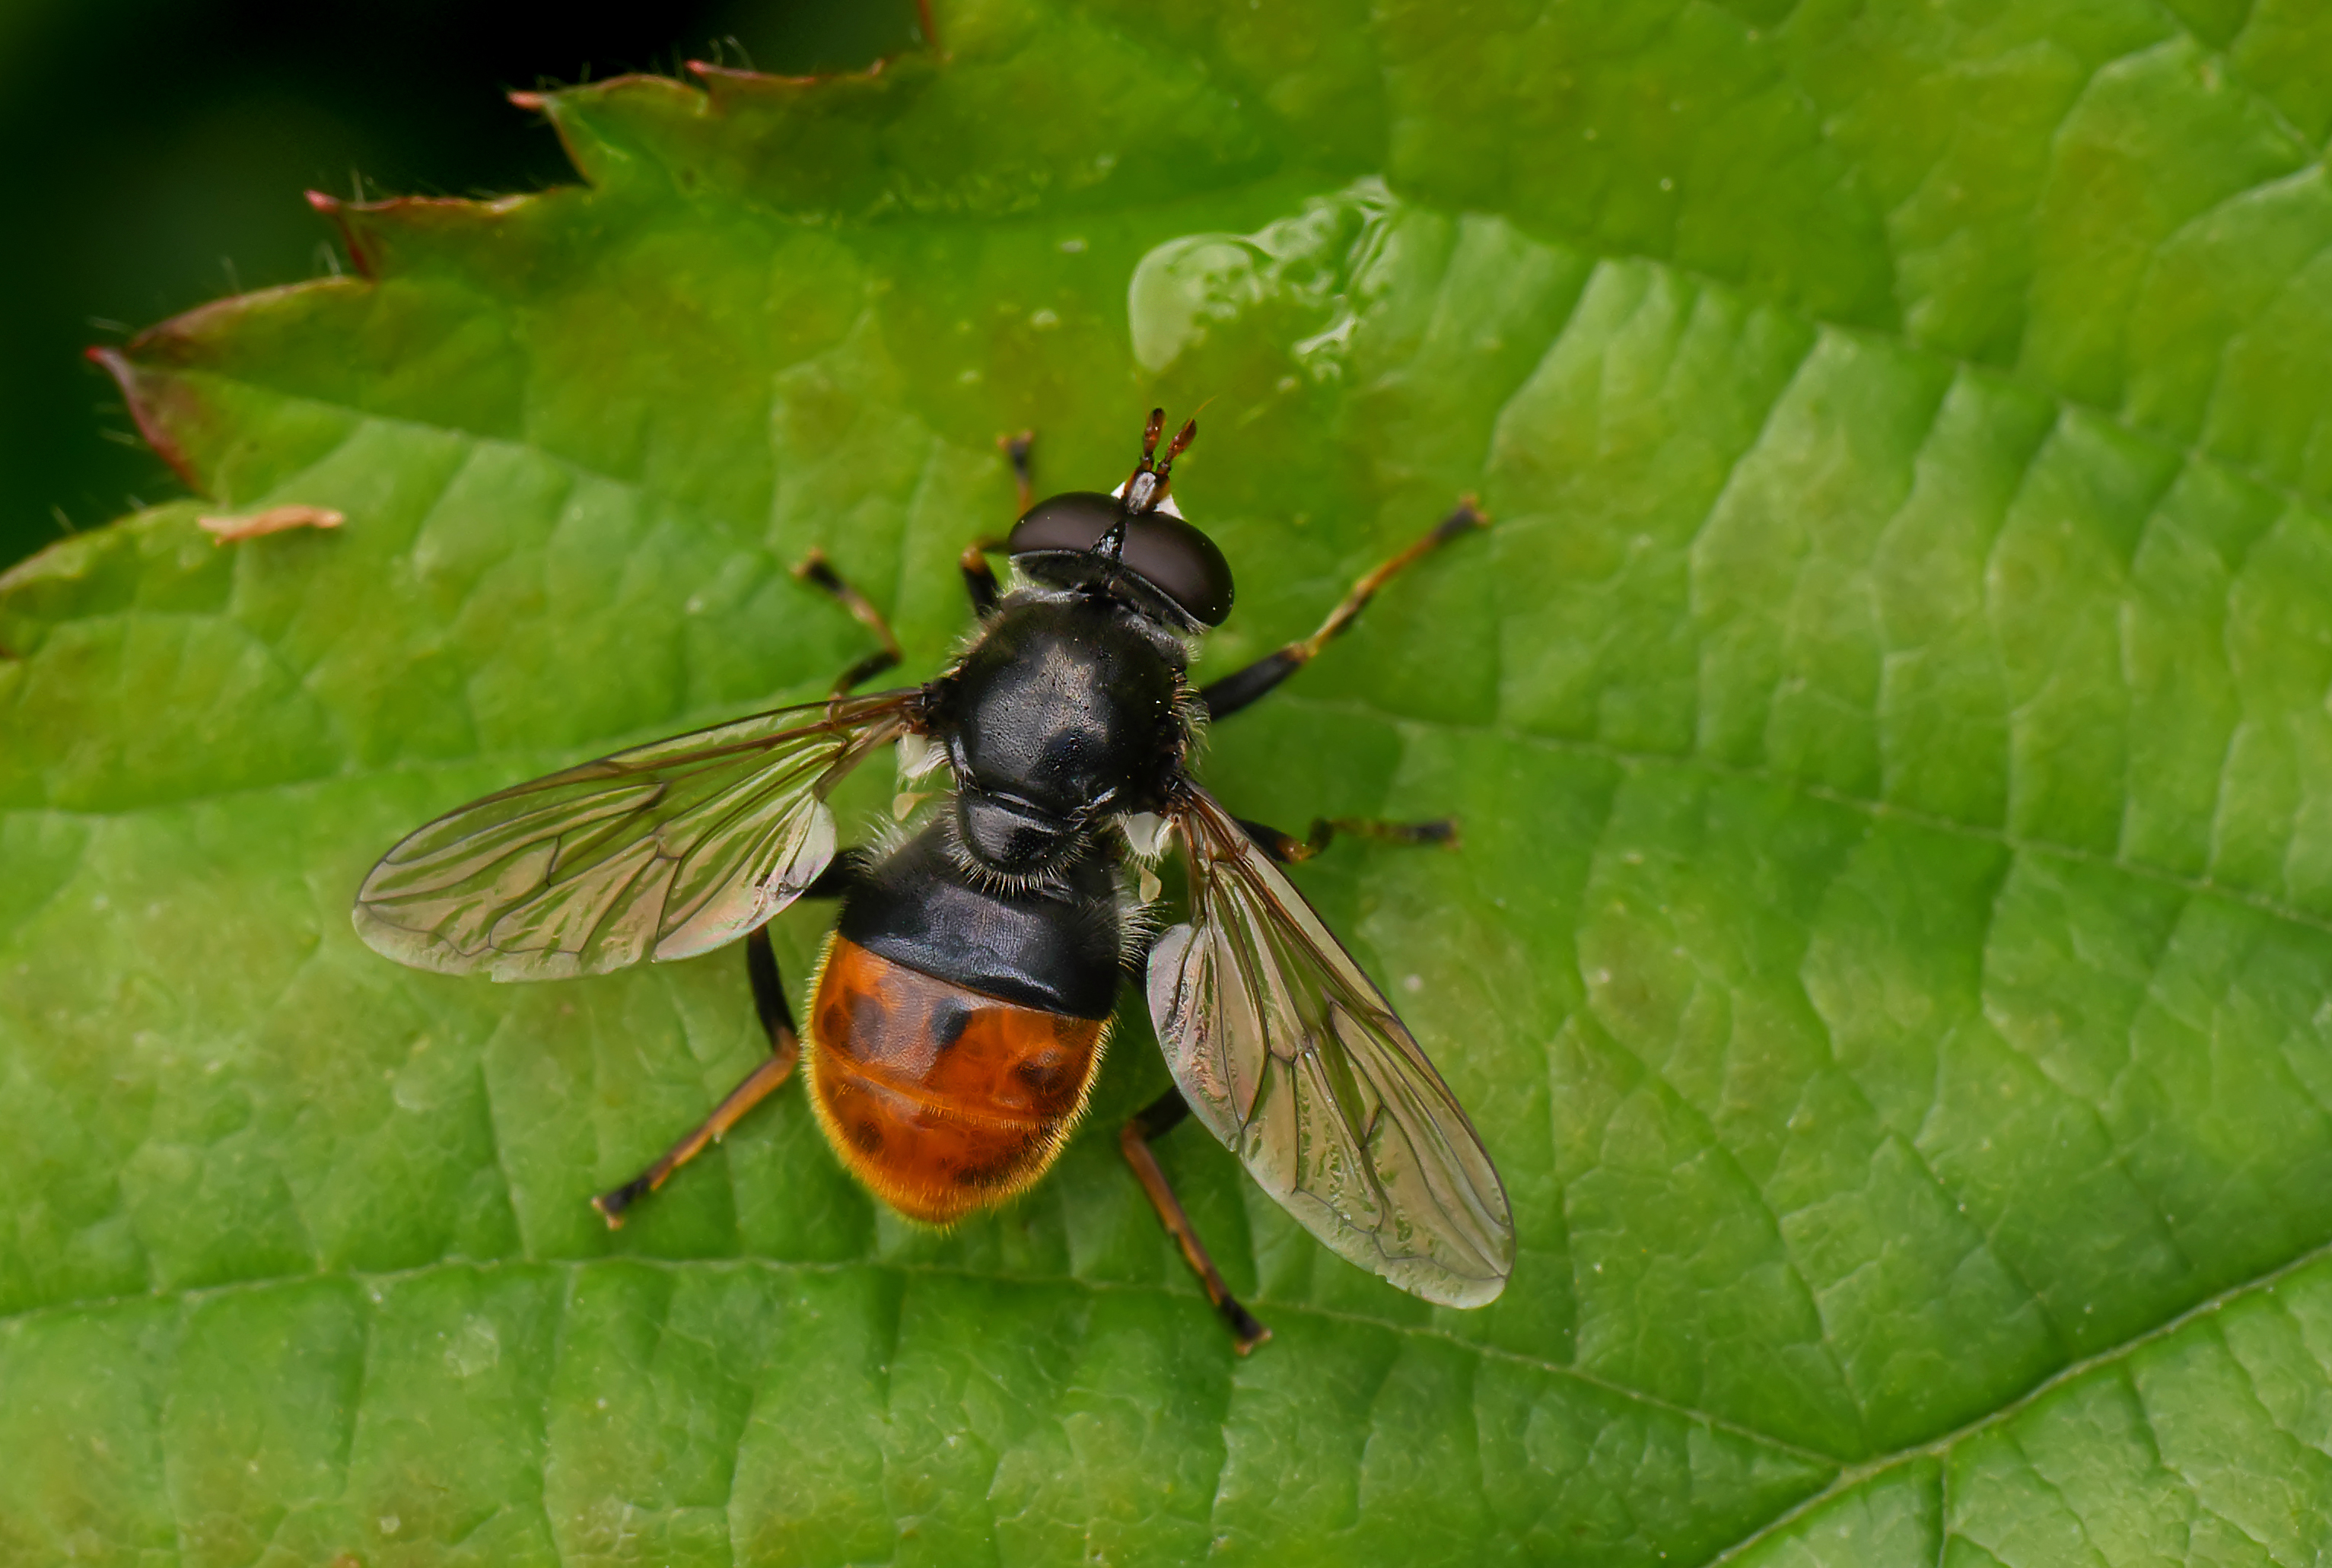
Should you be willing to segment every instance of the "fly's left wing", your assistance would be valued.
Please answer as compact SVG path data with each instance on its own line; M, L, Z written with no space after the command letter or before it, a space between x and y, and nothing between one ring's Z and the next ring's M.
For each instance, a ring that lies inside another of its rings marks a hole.
M798 896L834 858L836 829L825 797L863 755L905 732L913 690L783 709L630 750L488 796L422 827L390 850L364 880L352 913L358 932L376 951L415 967L454 973L483 970L498 980L555 979L695 955L742 937Z
M1503 1186L1465 1113L1393 1010L1287 878L1213 798L1192 787L1174 818L1190 862L1190 920L1166 932L1153 948L1147 970L1150 1009L1174 1078L1192 1109L1275 1200L1338 1255L1425 1300L1457 1306L1481 1306L1499 1296L1514 1266L1514 1227Z

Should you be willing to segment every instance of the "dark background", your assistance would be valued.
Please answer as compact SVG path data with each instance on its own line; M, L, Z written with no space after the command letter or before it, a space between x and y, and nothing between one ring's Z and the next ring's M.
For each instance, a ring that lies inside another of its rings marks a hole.
M0 253L0 569L64 534L185 492L173 473L144 447L111 384L81 353L209 299L347 268L328 225L301 199L309 186L341 195L483 195L539 188L575 177L546 125L504 101L506 91L646 70L674 73L687 58L714 58L788 74L855 69L920 43L914 0L683 0L663 5L575 5L540 14L454 0L380 0L334 7L270 0L0 0L0 148L6 148L15 218Z

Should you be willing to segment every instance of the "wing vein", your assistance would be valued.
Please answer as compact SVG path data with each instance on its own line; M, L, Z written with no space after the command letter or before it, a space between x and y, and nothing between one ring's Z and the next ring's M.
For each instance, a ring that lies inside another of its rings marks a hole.
M366 877L352 913L358 932L377 950L410 965L454 973L483 970L498 980L554 979L689 956L738 939L786 906L826 868L836 848L827 794L867 753L906 730L919 692L910 689L844 701L784 708L628 750L490 794L425 826L392 848Z

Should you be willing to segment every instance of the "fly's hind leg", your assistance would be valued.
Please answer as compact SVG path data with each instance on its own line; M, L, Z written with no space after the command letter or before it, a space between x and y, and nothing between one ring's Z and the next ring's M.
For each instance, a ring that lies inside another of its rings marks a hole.
M1425 555L1467 532L1488 526L1488 519L1467 496L1448 517L1423 537L1362 578L1312 636L1289 644L1250 664L1207 685L1200 692L1210 719L1221 719L1253 703L1318 655L1326 643L1348 629L1374 595L1389 580Z
M1234 1335L1237 1352L1243 1356L1271 1337L1271 1333L1232 1295L1194 1229L1149 1144L1187 1117L1188 1106L1178 1089L1171 1089L1129 1121L1121 1131L1121 1150L1167 1231L1171 1235L1208 1297Z
M629 1209L710 1145L720 1142L737 1123L789 1078L798 1058L798 1034L765 923L750 933L744 942L747 971L757 1015L771 1053L732 1089L705 1119L634 1179L591 1200L611 1229L621 1228ZM803 896L838 897L864 868L864 852L846 850L805 892Z
M591 1200L611 1229L620 1228L629 1209L712 1143L718 1143L743 1116L783 1084L791 1074L798 1058L798 1038L765 925L750 933L745 942L748 971L757 1009L772 1053L729 1093L709 1116L643 1171L621 1186L595 1196Z
M875 635L882 647L849 666L835 683L829 696L842 698L857 685L901 664L903 651L881 612L837 572L822 550L815 548L792 569L795 578L822 590L838 601L850 614Z

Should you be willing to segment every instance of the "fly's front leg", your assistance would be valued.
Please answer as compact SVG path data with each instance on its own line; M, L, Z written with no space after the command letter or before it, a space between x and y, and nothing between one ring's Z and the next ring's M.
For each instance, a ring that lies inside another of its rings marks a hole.
M1383 584L1425 555L1464 534L1488 526L1488 520L1470 496L1461 501L1456 511L1429 533L1362 578L1314 633L1202 688L1200 694L1211 719L1219 719L1253 703L1315 656L1326 644L1347 629Z
M836 699L846 695L854 687L901 664L903 650L880 611L836 571L822 550L815 548L792 570L796 578L817 588L837 600L855 617L874 633L882 645L879 651L855 663L838 677L829 694Z
M999 437L998 445L1007 455L1014 473L1018 497L1016 517L1027 513L1033 502L1031 457L1034 437L1033 430L1023 430L1015 434Z
M771 1053L727 1095L707 1118L633 1180L591 1199L611 1229L620 1228L630 1208L712 1143L719 1143L738 1122L789 1078L798 1058L798 1034L765 923L750 933L744 942L747 973L758 1018ZM807 897L839 897L864 871L865 852L851 850L843 852L801 895Z
M1231 1294L1188 1218L1149 1144L1187 1117L1188 1106L1178 1089L1172 1089L1126 1123L1121 1133L1121 1150L1169 1234L1175 1239L1184 1257L1210 1302L1234 1334L1236 1350L1243 1356L1271 1337L1271 1331L1258 1321Z
M1001 596L999 581L986 558L988 553L1003 548L1004 540L985 537L966 547L958 562L976 617L985 622L996 607ZM1034 437L1031 430L998 437L998 447L1007 454L1015 476L1018 502L1016 518L1027 512L1033 498L1030 456Z

